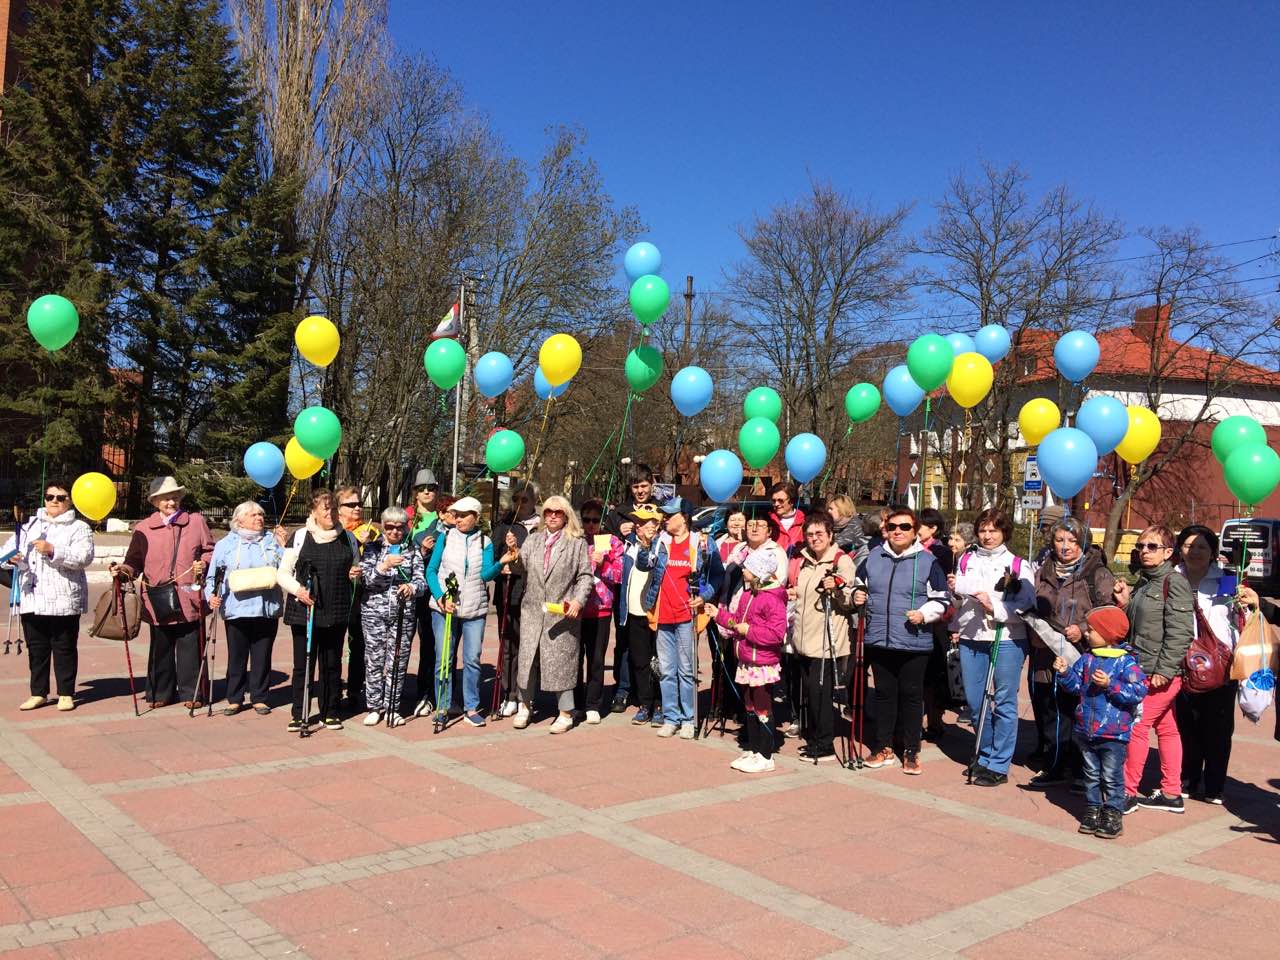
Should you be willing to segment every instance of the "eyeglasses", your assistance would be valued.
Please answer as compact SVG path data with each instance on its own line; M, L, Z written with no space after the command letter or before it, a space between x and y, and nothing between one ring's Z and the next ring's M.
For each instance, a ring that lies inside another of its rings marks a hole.
M1166 549L1171 549L1162 543L1154 543L1146 542L1144 543L1137 543L1137 549L1141 552L1155 552Z
M601 517L583 516L582 521L584 525L589 524L597 524L601 522Z
M384 522L383 527L384 531L401 531L406 529L406 524L397 522Z
M44 497L45 502L65 502L69 499L69 495L65 494L45 494Z
M772 504L780 504L785 505L790 502L788 498L784 497L776 497L771 499Z
M750 520L745 524L749 528L755 528L757 529L769 527L769 522L762 520Z
M883 525L886 531L909 531L914 529L914 525L909 522L901 522L899 523L887 522Z
M355 509L361 508L362 504L358 501L349 501L345 502L341 502L339 506L344 508Z

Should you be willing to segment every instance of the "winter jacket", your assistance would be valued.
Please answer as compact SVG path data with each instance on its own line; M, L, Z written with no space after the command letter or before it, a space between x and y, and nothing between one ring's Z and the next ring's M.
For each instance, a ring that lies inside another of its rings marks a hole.
M461 595L456 602L456 615L463 620L487 616L489 601L487 583L495 579L501 570L500 558L495 559L493 543L477 528L465 534L455 527L439 533L426 573L426 582L432 596L431 608L443 613L444 586L450 573L456 575Z
M1075 710L1073 733L1083 740L1110 740L1129 742L1135 711L1147 694L1147 678L1135 658L1123 648L1103 647L1087 651L1065 672L1058 675L1060 688L1081 698ZM1089 678L1099 669L1109 674L1110 680L1106 687L1095 686Z
M198 621L202 615L203 598L195 577L192 568L195 561L202 561L207 567L213 552L213 542L205 518L200 514L180 510L168 520L158 511L140 522L135 529L121 566L131 578L140 572L145 581L142 591L144 620L154 624L156 620L148 595L147 584L160 585L172 579L176 582L181 614L165 623L186 623Z
M689 536L693 542L693 550L697 558L691 577L691 583L696 583L698 594L705 600L715 600L723 583L724 571L718 549L711 539L696 531L690 531ZM654 539L648 551L638 551L636 563L638 569L649 574L649 581L644 592L644 606L647 611L653 611L656 607L672 538L670 534L664 532Z
M861 515L856 514L852 517L847 519L841 524L834 526L834 540L837 546L853 558L855 566L859 565L869 551L869 542L864 530L863 521Z
M796 653L809 658L842 657L849 655L850 616L854 609L852 599L856 570L852 558L832 544L819 558L807 547L802 548L788 567L795 575L791 585L796 593L791 628L791 643ZM827 640L826 609L820 588L823 580L832 574L845 582L831 594L830 645Z
M414 598L423 596L426 592L423 560L420 551L410 543L399 543L405 561L384 573L378 566L393 548L381 539L366 546L360 561L363 590L361 601L361 620L367 626L372 621L394 624L399 614L398 586L407 583L414 587ZM415 605L412 601L405 601L406 624L404 636L412 636Z
M1186 578L1167 561L1152 569L1140 570L1138 581L1131 594L1126 610L1130 623L1128 646L1135 654L1148 677L1159 675L1171 679L1179 675L1184 657L1194 637L1194 613L1192 591Z
M229 576L232 571L261 567L270 567L278 570L284 552L270 532L264 532L252 538L245 538L234 526L232 532L216 544L209 567L206 573L204 590L206 599L213 599L215 580L221 575L219 615L225 620L244 618L279 618L283 608L281 592L277 584L268 589L237 594L230 589Z
M786 629L787 611L786 589L775 581L757 590L743 590L733 606L720 606L717 611L716 622L722 629L722 636L733 639L737 663L753 666L779 666ZM749 629L743 637L736 628L738 623L745 623Z
M535 662L539 665L541 689L552 693L574 689L578 681L581 655L581 618L570 619L546 610L546 603L567 603L575 601L584 607L591 592L592 579L588 546L585 540L563 531L550 550L549 564L545 562L547 531L539 530L529 536L521 550L521 555L526 571L526 585L521 608L518 659L518 686L522 689L530 689Z
M933 632L930 625L941 620L947 613L949 602L946 574L934 555L916 541L898 555L885 542L872 549L857 573L858 586L866 591L864 643L869 646L913 652L928 652L933 650ZM905 617L910 610L920 610L925 621L917 626Z
M998 624L1003 626L1003 638L1018 640L1027 638L1027 628L1019 613L1034 608L1036 600L1035 586L1030 577L1029 564L1018 560L1003 544L991 551L979 548L968 551L962 562L957 562L954 596L958 609L951 627L959 634L961 640L981 643L994 641ZM997 581L1017 568L1016 588L1003 596L996 588ZM975 595L982 592L988 593L993 609L989 615Z
M1058 632L1064 633L1068 626L1075 625L1085 632L1087 615L1094 607L1112 604L1115 579L1108 567L1102 549L1091 544L1085 551L1074 571L1064 579L1058 579L1057 566L1052 557L1040 565L1036 574L1036 612ZM1042 671L1051 669L1055 654L1039 640L1038 636L1032 630L1031 667L1032 671ZM1081 649L1085 646L1082 635Z
M87 578L84 571L94 558L93 533L86 523L78 519L74 510L69 509L51 519L42 507L15 535L11 535L0 549L0 556L15 550L13 584L20 594L20 614L66 616L84 614L88 608ZM53 556L48 557L31 547L36 540L45 540L53 546Z
M1239 635L1239 627L1234 608L1234 595L1222 591L1223 570L1219 564L1215 562L1209 567L1195 591L1195 599L1201 613L1218 640L1230 650L1234 651ZM1185 575L1184 566L1178 565L1177 572ZM1197 633L1200 625L1195 623Z
M773 520L778 526L779 533L777 541L790 556L794 555L805 543L804 532L805 514L797 508L792 517L793 523L789 530L783 528L781 519L775 511L770 514Z
M349 624L352 602L356 587L349 577L350 568L359 562L360 550L358 541L351 532L338 528L325 530L320 527L309 517L304 527L295 531L285 550L277 574L277 581L288 596L285 603L284 622L296 626L306 625L310 610L296 600L298 593L307 588L306 580L311 580L314 588L309 590L314 602L313 614L315 625L325 627Z
M615 536L610 536L610 550L592 570L593 579L592 590L587 599L583 613L585 618L600 619L609 617L613 612L616 591L621 581L622 573L624 542ZM588 543L588 553L593 549L592 544Z
M628 599L632 577L639 577L645 580L643 591L647 594L647 585L650 574L639 569L637 562L639 555L646 552L647 548L640 544L633 533L628 535L623 541L624 545L621 560L619 584L615 594L617 622L619 626L625 626L631 613L628 608Z

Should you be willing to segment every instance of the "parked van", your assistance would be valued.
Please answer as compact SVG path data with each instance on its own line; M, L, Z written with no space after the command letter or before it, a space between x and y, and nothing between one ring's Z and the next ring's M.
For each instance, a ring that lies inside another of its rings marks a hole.
M1228 519L1222 528L1220 551L1227 571L1246 578L1249 584L1262 596L1280 597L1280 568L1276 565L1280 555L1280 519L1251 517Z

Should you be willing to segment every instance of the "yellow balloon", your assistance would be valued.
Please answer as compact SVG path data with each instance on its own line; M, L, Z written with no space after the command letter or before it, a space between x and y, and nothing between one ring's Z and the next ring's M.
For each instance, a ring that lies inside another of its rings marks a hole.
M317 315L305 317L298 325L295 331L295 342L301 355L310 362L319 367L327 367L336 357L340 347L340 335L335 325L325 317Z
M1139 464L1154 452L1161 439L1161 422L1151 410L1138 406L1127 407L1129 427L1124 437L1114 450L1128 464Z
M985 356L976 352L967 352L955 357L953 368L946 381L948 391L957 404L965 408L972 408L988 395L993 382L994 374L992 366Z
M1060 426L1061 422L1060 410L1055 403L1046 398L1035 398L1024 403L1020 411L1018 421L1021 432L1030 445L1038 445L1047 435Z
M539 356L539 366L548 383L555 387L567 382L580 370L582 359L581 345L571 336L563 333L553 335L545 340L540 349Z
M286 465L291 475L299 480L306 479L314 475L324 464L323 460L315 457L302 448L296 437L291 437L286 446L285 453L285 459Z
M114 483L102 473L91 472L82 475L74 481L71 491L71 499L77 511L83 516L95 522L100 521L108 515L116 504L116 491Z

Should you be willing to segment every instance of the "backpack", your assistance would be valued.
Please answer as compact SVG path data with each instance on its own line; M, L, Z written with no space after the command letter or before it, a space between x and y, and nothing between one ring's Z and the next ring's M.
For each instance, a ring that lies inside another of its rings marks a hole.
M1016 577L1021 578L1022 564L1022 559L1020 555L1013 554L1012 571ZM967 571L967 562L973 551L966 550L960 557L958 564L958 571L963 574Z
M1223 687L1229 677L1232 655L1215 635L1197 600L1193 596L1193 605L1195 617L1195 636L1185 655L1182 666L1184 689L1191 693L1206 693ZM1166 577L1164 592L1166 600L1168 595L1168 581Z

